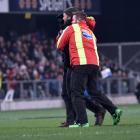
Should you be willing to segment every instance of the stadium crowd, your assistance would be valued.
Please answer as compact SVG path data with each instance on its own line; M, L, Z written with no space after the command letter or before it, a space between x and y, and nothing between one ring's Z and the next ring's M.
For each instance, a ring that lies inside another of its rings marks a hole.
M4 36L0 36L0 71L2 79L2 81L9 81L13 80L18 81L41 80L56 79L60 81L62 81L63 73L63 64L61 54L57 52L55 39L53 38L49 38L45 32L37 32L24 35L20 36L15 32L10 32L9 37L7 38L2 37ZM112 71L114 77L128 77L129 75L127 71L125 70L120 69L117 64L110 60L104 57L101 58L103 67L109 67ZM50 94L53 94L53 89L56 93L57 88L57 85L54 89L54 85L53 83L51 90L52 88L52 93ZM59 95L57 94L59 93L55 94L53 95Z
M9 74L13 75L13 78L17 80L38 80L53 79L57 79L61 80L61 78L63 71L63 66L62 62L61 57L56 51L55 44L55 40L53 39L46 39L46 37L45 33L41 33L37 32L38 33L34 33L21 36L19 37L15 35L17 34L12 34L11 39L9 40L5 40L1 35L0 40L0 68L3 75L3 81L8 80Z
M37 33L26 34L28 35L23 35L19 37L16 33L11 33L9 38L7 41L4 37L0 36L0 70L2 73L3 77L3 81L8 80L8 76L11 72L13 74L13 78L17 80L40 80L53 79L57 79L62 80L63 69L63 65L61 55L60 55L56 52L55 39L48 38L46 34L42 32L35 32ZM108 59L104 58L102 61L103 66L110 67L114 76L128 77L128 72L125 70L120 69L117 64Z

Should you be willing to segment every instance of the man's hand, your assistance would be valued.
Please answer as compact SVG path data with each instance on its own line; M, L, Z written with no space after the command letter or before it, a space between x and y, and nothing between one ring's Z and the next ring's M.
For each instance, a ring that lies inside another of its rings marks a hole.
M63 31L64 30L60 30L58 33L57 38L56 36L57 41L58 39L61 35Z

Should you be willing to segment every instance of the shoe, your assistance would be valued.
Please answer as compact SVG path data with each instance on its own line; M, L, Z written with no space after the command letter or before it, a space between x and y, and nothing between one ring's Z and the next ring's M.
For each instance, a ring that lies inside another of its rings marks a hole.
M68 127L70 125L66 122L62 122L59 127Z
M89 127L89 123L85 123L87 124L82 124L81 127L85 127L85 128Z
M123 111L120 109L116 109L114 114L112 115L113 121L113 125L117 125L120 121L120 117L121 117Z
M102 112L100 112L96 114L95 115L96 118L95 123L94 125L97 126L101 126L103 123L105 117L106 111L105 110Z
M75 123L71 125L69 125L69 128L76 128L80 127L80 124Z
M81 124L74 123L73 125L69 125L69 128L74 128L85 127L85 128L89 127L89 123Z

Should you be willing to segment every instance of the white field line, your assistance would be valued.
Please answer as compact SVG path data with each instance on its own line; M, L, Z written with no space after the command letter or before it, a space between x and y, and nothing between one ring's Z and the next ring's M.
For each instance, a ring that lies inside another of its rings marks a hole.
M5 138L8 137L6 138L11 137L45 137L60 136L73 136L74 135L74 136L78 136L79 135L80 136L84 135L82 136L86 135L90 136L91 134L91 136L96 135L108 135L106 134L111 135L109 134L113 135L114 133L114 135L127 134L133 134L133 132L128 130L124 131L116 131L108 133L107 132L99 131L95 131L92 133L86 133L83 131L84 132L80 131L78 132L80 133L76 133L76 135L72 134L74 133L68 133L70 132L66 133L58 133L44 134L23 134L19 135L21 134L17 135L7 135L9 134L5 135L1 135L0 137L3 138L1 137Z

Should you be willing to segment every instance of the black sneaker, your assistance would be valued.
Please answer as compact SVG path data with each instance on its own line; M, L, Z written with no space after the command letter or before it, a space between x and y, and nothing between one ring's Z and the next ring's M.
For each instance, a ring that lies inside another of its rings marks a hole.
M69 124L67 122L63 122L58 126L61 127L69 127Z

